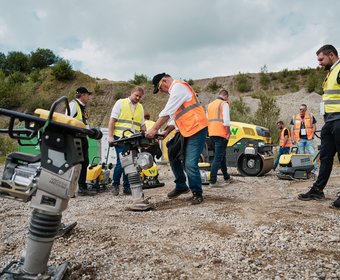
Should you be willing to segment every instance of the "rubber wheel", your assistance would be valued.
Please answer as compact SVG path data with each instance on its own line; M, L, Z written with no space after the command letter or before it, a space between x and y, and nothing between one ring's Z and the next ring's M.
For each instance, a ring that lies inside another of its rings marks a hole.
M260 156L256 155L244 155L242 156L241 156L238 162L238 171L244 176L257 176L261 173L263 166L262 158Z

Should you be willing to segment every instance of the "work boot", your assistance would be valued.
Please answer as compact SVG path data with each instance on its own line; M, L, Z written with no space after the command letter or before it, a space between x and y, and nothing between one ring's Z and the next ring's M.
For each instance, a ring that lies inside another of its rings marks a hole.
M131 195L132 193L131 194L131 189L129 188L127 188L123 190L123 194L126 195Z
M224 185L220 183L216 182L214 183L209 183L209 187L212 188L220 188L224 187Z
M330 208L336 209L340 209L340 194L339 196L340 193L338 193L339 197L333 202L331 203Z
M117 185L112 185L112 193L114 196L118 196L119 194L119 186Z
M203 197L201 193L193 192L193 196L191 202L192 205L196 205L202 203L203 201Z
M298 199L301 200L305 201L314 200L318 200L325 199L325 197L324 192L319 190L313 186L307 193L303 193L298 195Z
M226 180L224 180L224 184L229 184L235 181L234 180L232 177L228 177L230 178Z
M96 191L92 189L91 189L86 185L81 185L80 187L79 185L78 191L78 195L81 196L92 196L96 194Z
M172 199L177 197L181 195L182 194L188 193L189 192L189 188L187 187L184 189L176 189L176 188L167 194L168 198Z

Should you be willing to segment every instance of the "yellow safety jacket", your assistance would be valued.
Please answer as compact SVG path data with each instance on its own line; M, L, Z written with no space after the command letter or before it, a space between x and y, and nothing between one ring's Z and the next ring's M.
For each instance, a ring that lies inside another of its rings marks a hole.
M177 110L174 115L175 122L181 134L185 137L190 137L204 128L208 126L208 121L203 108L196 95L196 94L189 84L183 81L175 81L175 83L180 83L184 85L189 89L192 94L192 99L183 103Z
M113 135L116 136L121 137L122 135L124 130L132 128L134 131L139 132L142 124L143 108L141 104L137 102L134 112L132 112L129 98L126 98L121 100L121 108L120 113L115 124Z
M77 114L73 117L76 119L82 121L86 126L87 124L88 116L85 110L85 107L80 104L79 103L77 100L74 100L76 106L77 112ZM81 108L83 107L83 109Z
M322 100L324 104L325 113L340 113L340 86L337 82L337 76L340 70L340 63L337 63L335 66L329 73L325 79L323 83L323 91Z
M149 120L145 120L145 124L146 130L148 130L152 128L155 123L155 121Z
M225 103L227 103L228 102L218 99L216 99L208 105L207 109L208 117L208 130L209 136L217 136L229 139L229 134L224 124L223 117L223 107Z
M280 138L279 143L280 147L291 147L292 145L290 134L290 133L289 129L285 128L283 128L280 134ZM284 131L287 130L288 132L288 141L284 145L285 139Z
M305 127L306 131L306 135L308 140L311 140L313 137L314 132L313 131L313 114L311 113L305 113L304 119L302 119L300 114L293 116L293 122L294 124L293 129L294 135L294 139L297 143L300 139L300 133L301 123L304 122Z

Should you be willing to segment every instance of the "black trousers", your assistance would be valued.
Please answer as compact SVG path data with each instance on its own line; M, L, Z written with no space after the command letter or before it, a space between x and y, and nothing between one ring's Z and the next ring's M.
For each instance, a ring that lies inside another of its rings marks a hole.
M88 147L89 147L87 138L81 138L82 145L82 149L84 161L82 162L82 166L78 182L79 188L86 188L86 180L87 168L89 164L89 162Z
M313 186L320 190L323 190L327 184L332 170L335 153L338 153L338 158L340 162L340 120L335 120L330 122L326 122L321 131L321 138L320 161L320 168L318 177L316 181Z

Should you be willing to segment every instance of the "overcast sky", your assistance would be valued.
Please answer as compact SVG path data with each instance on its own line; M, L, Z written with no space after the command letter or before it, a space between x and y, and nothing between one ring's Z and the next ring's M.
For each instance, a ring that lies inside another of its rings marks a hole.
M169 1L153 0L0 0L0 52L21 51L27 54L39 48L51 49L55 54L69 60L75 70L79 70L94 77L105 78L116 81L133 79L135 73L144 74L150 77L160 72L167 72L176 78L189 79L197 79L231 75L239 73L258 73L265 64L270 72L317 66L315 51L324 44L333 44L340 52L340 26L339 21L340 1L302 0L173 0Z

